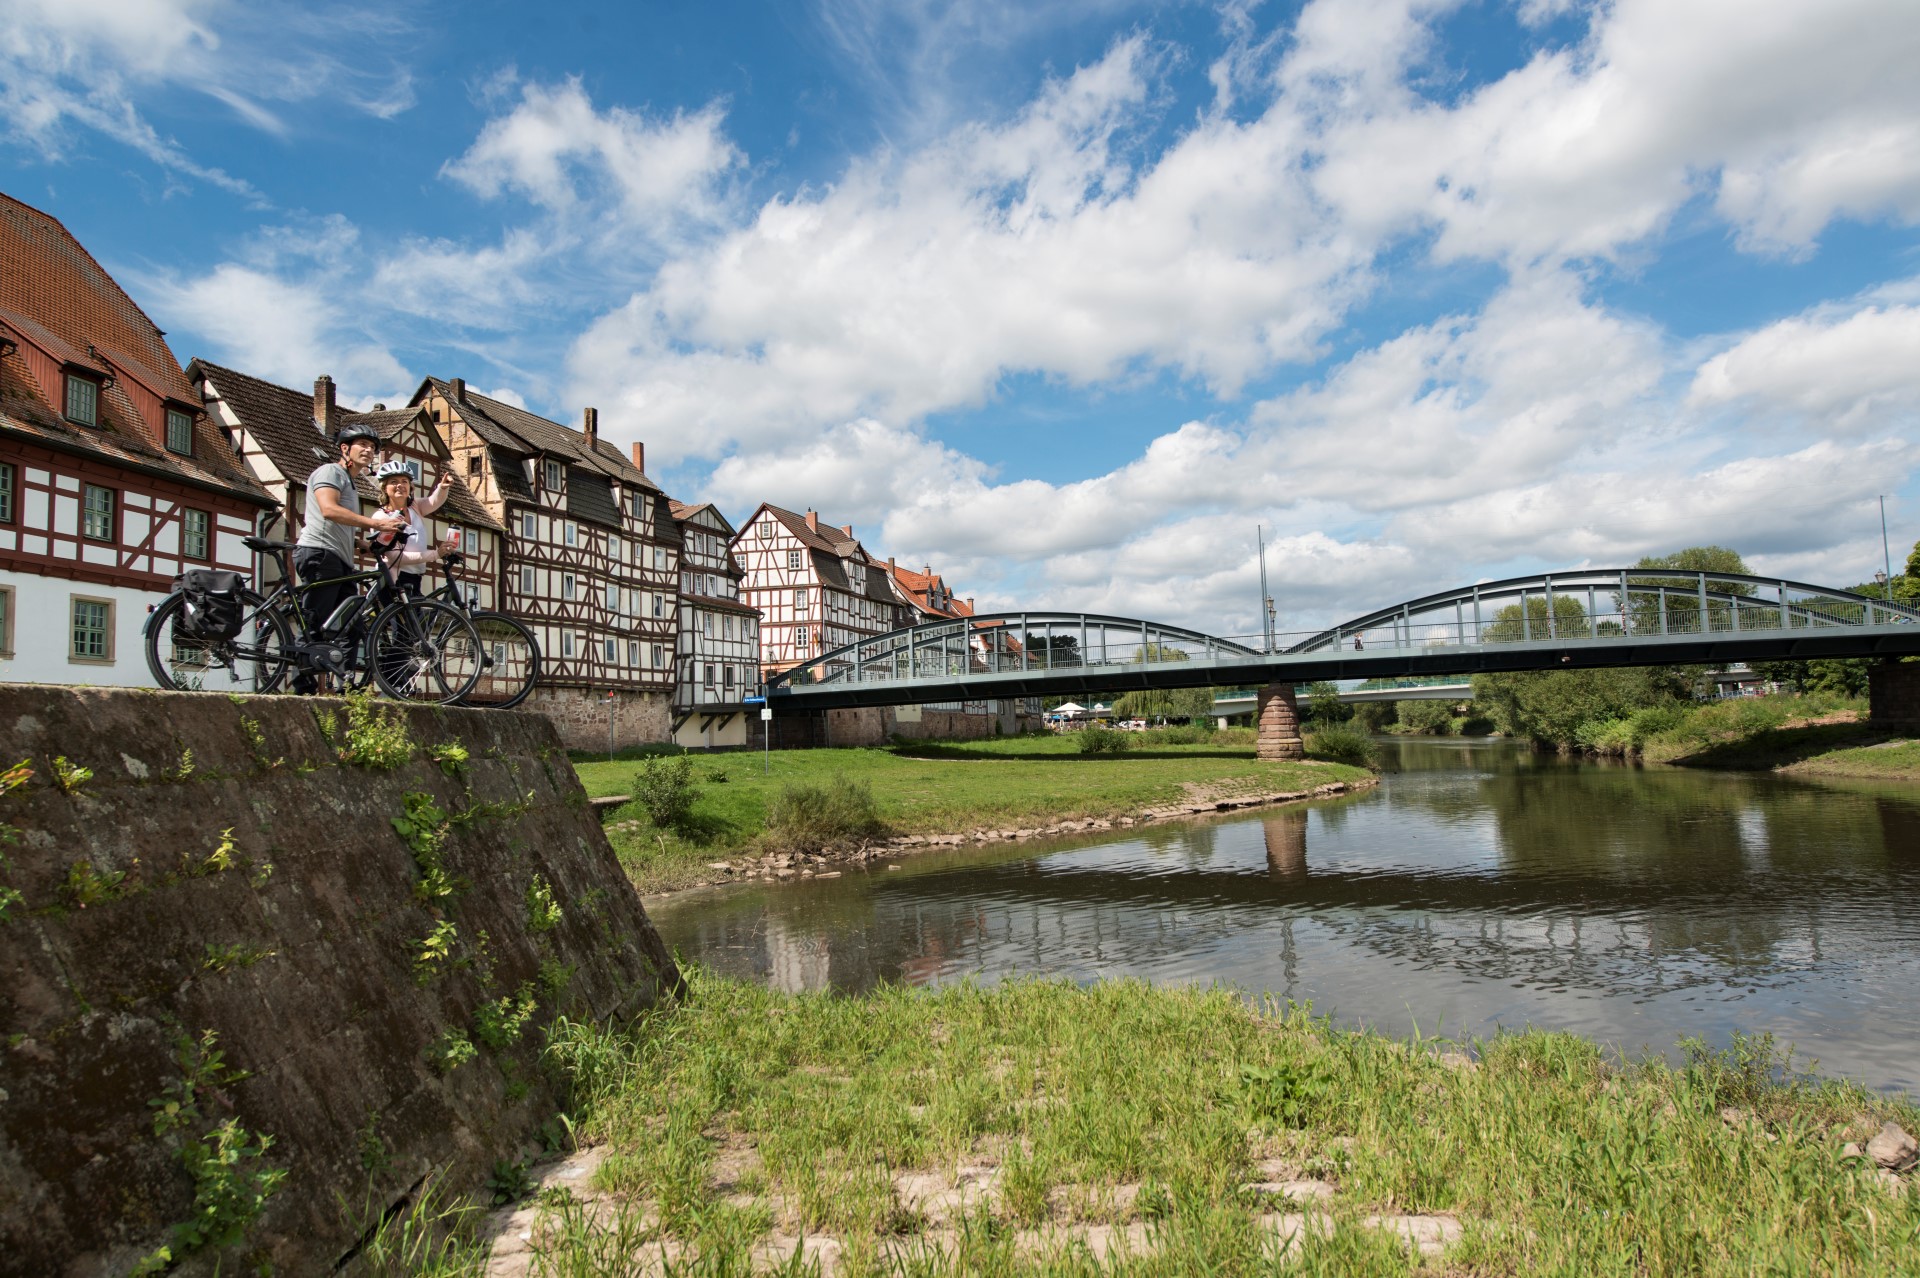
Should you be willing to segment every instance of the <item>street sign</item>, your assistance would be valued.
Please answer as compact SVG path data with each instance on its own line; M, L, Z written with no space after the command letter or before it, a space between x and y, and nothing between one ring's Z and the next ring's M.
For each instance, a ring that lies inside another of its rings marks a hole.
M767 699L763 696L747 696L743 698L743 704L750 705L765 705Z
M760 717L762 721L770 721L773 717L773 711L769 708L763 707L760 712Z

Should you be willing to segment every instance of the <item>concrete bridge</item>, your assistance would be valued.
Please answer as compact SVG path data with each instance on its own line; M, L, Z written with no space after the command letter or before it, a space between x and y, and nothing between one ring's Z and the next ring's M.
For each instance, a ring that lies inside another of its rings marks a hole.
M1008 612L926 624L870 637L825 654L768 680L769 704L777 714L848 707L1068 695L1110 695L1138 689L1257 686L1261 758L1300 756L1296 686L1314 682L1472 675L1492 672L1920 654L1920 611L1840 590L1787 580L1739 574L1627 568L1575 570L1476 584L1403 602L1270 648L1139 619L1058 612ZM1876 719L1883 700L1890 715L1920 721L1920 664L1877 668L1874 683Z

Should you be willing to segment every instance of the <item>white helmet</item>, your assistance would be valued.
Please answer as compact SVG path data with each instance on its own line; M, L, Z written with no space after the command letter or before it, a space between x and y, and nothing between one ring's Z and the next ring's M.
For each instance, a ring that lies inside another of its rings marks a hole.
M384 483L387 479L398 476L406 476L410 481L413 477L410 463L400 459L391 459L378 466L375 475L377 483Z

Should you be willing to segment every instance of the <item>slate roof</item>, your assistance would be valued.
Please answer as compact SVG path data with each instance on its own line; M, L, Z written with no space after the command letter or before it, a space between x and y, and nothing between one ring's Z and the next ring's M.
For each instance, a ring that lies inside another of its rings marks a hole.
M660 491L658 486L606 439L589 440L585 434L467 388L457 396L451 382L429 377L422 384L412 400L416 405L431 388L456 405L462 419L496 451L511 453L516 461L533 454L553 456L601 473L607 479Z
M189 365L189 375L204 378L232 409L279 470L298 486L332 451L328 438L313 419L313 396L198 358ZM457 522L499 531L500 525L473 495L456 472L441 516ZM384 440L393 438L420 414L416 408L362 412L342 411L339 423L371 426ZM370 476L360 476L355 485L362 499L377 505L382 497Z
M621 523L620 512L613 495L611 481L604 475L576 465L567 467L566 489L565 487L567 514L576 519L618 528Z
M272 500L246 470L218 429L202 417L195 420L191 458L159 448L155 438L165 423L144 420L127 391L130 383L190 411L198 410L200 399L165 341L165 335L57 219L5 195L0 195L0 334L13 348L0 363L0 431L66 452L95 456L124 467L268 506ZM63 404L49 401L61 388L43 386L28 361L26 348L38 348L55 364L76 366L107 379L100 395L97 427L78 426L65 420Z

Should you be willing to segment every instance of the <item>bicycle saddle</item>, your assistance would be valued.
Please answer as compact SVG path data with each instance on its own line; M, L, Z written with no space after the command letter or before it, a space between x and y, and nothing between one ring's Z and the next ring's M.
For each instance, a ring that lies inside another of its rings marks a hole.
M294 543L276 541L264 538L252 536L243 537L243 543L249 548L257 552L270 553L281 551L290 551L296 548Z

